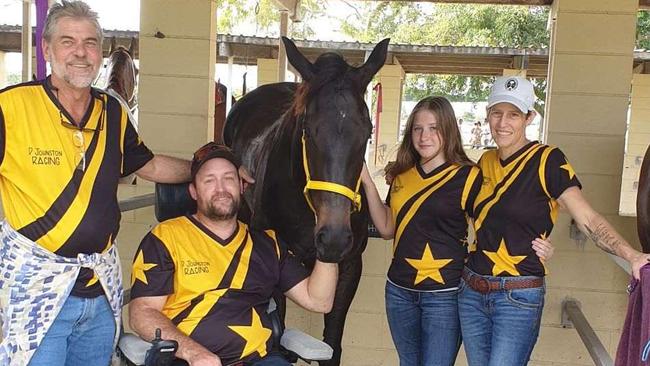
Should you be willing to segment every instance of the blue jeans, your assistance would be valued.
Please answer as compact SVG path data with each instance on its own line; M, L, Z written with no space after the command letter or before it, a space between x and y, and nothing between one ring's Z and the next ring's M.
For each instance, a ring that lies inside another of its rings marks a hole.
M508 290L498 290L483 294L474 290L462 280L458 298L459 311L463 342L469 366L519 366L527 364L539 334L541 318L544 303L545 287ZM481 276L489 280L507 281L504 277ZM521 276L511 280L533 279L538 277Z
M108 366L113 352L113 344L115 333L115 321L109 303L104 295L94 298L84 298L69 296L57 317L50 327L31 360L29 366Z
M445 292L425 292L413 291L401 288L387 281L385 293L387 318L393 340L399 356L401 366L423 366L454 365L460 345L460 330L457 299L457 289Z

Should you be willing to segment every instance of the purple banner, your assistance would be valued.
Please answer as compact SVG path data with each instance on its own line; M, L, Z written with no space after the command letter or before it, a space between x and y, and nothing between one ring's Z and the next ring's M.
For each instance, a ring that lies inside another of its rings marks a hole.
M48 0L35 0L36 8L36 19L35 38L34 36L36 51L36 80L43 80L46 76L46 62L44 58L43 51L41 46L42 38L42 34L49 7Z

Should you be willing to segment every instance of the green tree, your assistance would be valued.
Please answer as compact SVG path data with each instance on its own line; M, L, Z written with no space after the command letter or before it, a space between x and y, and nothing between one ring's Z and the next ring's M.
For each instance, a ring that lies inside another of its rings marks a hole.
M459 4L431 4L383 1L362 3L357 7L358 11L354 15L340 20L343 32L362 41L371 42L387 37L394 43L466 46L479 46L529 48L548 48L549 34L546 29L549 7L506 6ZM418 100L428 95L443 95L454 101L478 102L486 100L494 78L481 76L437 75L420 75L408 74L405 83L405 99L410 100ZM546 80L533 80L536 93L540 101L536 108L543 114Z
M274 0L223 0L218 3L217 14L217 33L241 33L245 30L248 31L253 30L256 35L260 35L275 36L279 35L279 28L280 12ZM301 0L301 10L302 22L292 24L290 36L298 38L308 38L313 37L316 33L312 27L314 19L325 16L325 2L321 0Z
M650 50L650 11L639 11L637 15L637 26L636 43L636 47L641 49Z
M343 32L361 41L372 42L390 36L394 43L453 45L456 46L532 47L534 48L548 46L549 37L546 27L549 8L544 7L508 6L465 4L441 4L384 1L380 2L364 2L357 6L357 12L341 20Z

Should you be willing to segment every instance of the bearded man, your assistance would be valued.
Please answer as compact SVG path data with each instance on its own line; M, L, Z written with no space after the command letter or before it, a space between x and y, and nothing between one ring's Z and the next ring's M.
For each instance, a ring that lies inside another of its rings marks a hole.
M238 172L241 164L229 148L212 142L199 149L194 155L191 167L192 182L189 187L192 198L197 201L197 213L168 220L155 227L142 241L136 253L133 265L131 299L129 308L130 326L143 338L150 341L158 327L162 332L162 338L175 340L179 343L176 365L205 366L235 365L268 366L289 366L288 362L272 352L272 325L267 310L271 296L277 291L281 292L299 305L309 310L322 313L331 311L337 280L338 270L337 264L317 262L311 275L288 251L272 230L262 231L251 230L236 219L244 186Z

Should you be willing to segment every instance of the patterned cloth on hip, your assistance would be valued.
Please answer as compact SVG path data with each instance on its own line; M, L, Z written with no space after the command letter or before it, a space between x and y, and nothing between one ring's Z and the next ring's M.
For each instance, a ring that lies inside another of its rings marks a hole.
M116 324L115 345L121 328L122 283L120 262L116 245L112 245L104 253L78 254L76 258L68 258L56 255L18 233L5 220L0 225L0 319L2 323L2 341L0 345L0 365L27 365L68 297L80 270L83 267L92 269L98 277L112 309Z

